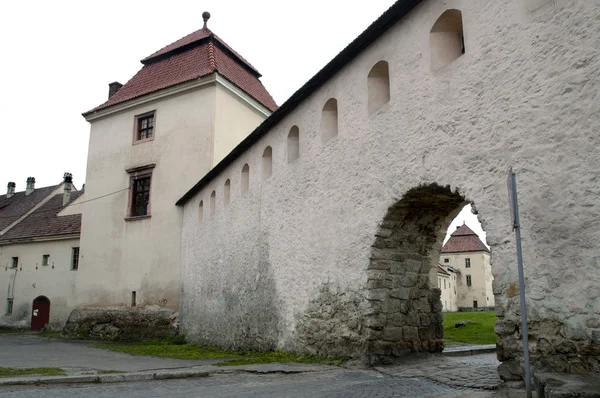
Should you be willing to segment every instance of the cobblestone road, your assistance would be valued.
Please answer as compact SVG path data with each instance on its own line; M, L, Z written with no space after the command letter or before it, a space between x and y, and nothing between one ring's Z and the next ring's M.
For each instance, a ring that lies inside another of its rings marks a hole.
M501 386L502 382L497 373L497 368L500 363L497 359L495 353L490 354L485 354L461 357L427 356L411 359L404 362L400 365L376 368L381 372L387 375L398 377L418 377L445 384L450 386L486 390L496 390Z

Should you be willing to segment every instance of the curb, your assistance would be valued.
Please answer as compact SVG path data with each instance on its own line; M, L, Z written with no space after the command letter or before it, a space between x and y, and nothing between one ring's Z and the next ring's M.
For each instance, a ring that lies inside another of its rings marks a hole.
M467 356L488 353L496 353L496 345L483 345L481 346L473 346L461 347L442 351L442 355L447 356Z
M68 376L56 377L22 378L12 378L0 379L0 386L17 385L36 385L59 384L99 383L107 383L130 382L153 380L182 379L189 378L197 378L208 377L210 373L203 371L195 371L190 371L145 373L139 372L135 373L117 374L93 375Z

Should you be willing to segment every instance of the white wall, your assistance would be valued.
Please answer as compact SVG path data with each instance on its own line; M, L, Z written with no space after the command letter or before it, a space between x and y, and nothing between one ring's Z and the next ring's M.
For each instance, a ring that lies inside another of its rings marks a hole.
M0 248L0 293L2 291L0 307L0 326L17 326L23 328L29 328L31 323L31 313L33 301L37 296L46 296L50 301L50 328L60 328L66 322L73 305L73 294L75 290L75 277L79 271L71 271L71 264L72 248L79 247L79 239L67 239L38 242L5 245ZM13 311L12 315L5 315L6 307L6 300L10 297L14 297ZM10 268L12 257L19 257L19 265L17 269ZM48 266L42 266L42 257L46 254L50 255Z
M495 301L492 288L493 276L490 261L490 255L485 252L473 252L471 253L443 253L440 258L440 262L446 266L450 266L459 271L457 274L458 281L457 288L457 299L458 307L464 307L473 308L473 301L477 301L478 307L491 307L495 306ZM471 274L471 287L467 286L466 276ZM470 259L470 268L466 268L466 258ZM449 259L448 264L443 260Z
M599 167L596 149L600 143L594 127L600 124L595 98L600 80L596 78L600 60L595 54L599 34L595 18L600 12L600 4L585 1L559 2L550 12L529 14L521 1L478 2L454 0L445 1L426 1L361 54L242 155L185 205L182 243L183 329L191 339L226 345L252 345L256 336L266 340L264 345L301 350L296 327L313 302L323 302L324 292L349 297L363 294L373 239L388 208L414 187L435 182L459 190L466 200L475 202L493 254L497 313L504 317L503 360L514 361L508 366L517 369L518 343L514 334L518 320L517 274L514 270L514 240L507 202L506 171L511 164L517 171L530 320L540 321L531 334L546 338L556 347L565 336L578 345L589 343L593 330L586 323L600 315L598 260L600 207L595 179ZM428 43L431 26L448 7L462 10L467 53L433 74L430 68ZM390 62L391 101L371 116L367 111L367 74L380 59ZM339 134L323 144L319 130L323 105L331 96L338 99ZM231 178L231 203L226 207L217 199L216 214L199 223L197 212L200 199L206 202L212 190L219 192L226 178ZM287 135L292 124L300 128L301 157L288 165L285 152ZM267 145L273 146L273 175L266 182L259 181L261 155ZM250 164L250 192L240 195L240 173L244 163ZM556 324L562 335L545 333L545 325Z

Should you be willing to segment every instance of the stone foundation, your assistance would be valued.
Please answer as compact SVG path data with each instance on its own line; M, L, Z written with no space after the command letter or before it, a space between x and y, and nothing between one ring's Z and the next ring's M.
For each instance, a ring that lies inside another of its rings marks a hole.
M178 313L170 310L162 309L133 309L129 308L118 309L94 308L92 309L76 309L72 311L62 332L63 337L78 339L87 339L117 341L135 341L153 338L163 338L178 335Z

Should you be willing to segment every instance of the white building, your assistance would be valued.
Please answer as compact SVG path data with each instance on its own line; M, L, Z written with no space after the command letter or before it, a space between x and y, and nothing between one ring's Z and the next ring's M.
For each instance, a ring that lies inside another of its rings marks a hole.
M450 238L444 245L441 251L440 262L444 267L449 267L455 270L457 294L456 299L456 307L462 308L495 307L495 301L492 286L493 277L491 266L489 249L469 227L464 223L452 233Z
M438 266L437 275L438 287L441 291L441 295L440 299L443 307L443 312L453 312L458 310L457 299L457 276L455 271L450 267L446 267Z

